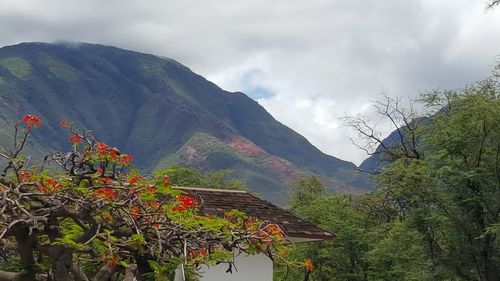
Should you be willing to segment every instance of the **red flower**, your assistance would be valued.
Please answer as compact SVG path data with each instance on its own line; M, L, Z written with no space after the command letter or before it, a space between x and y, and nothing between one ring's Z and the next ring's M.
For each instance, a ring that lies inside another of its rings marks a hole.
M33 175L31 171L20 171L19 174L20 178L22 182L27 182L31 180L32 179L32 175Z
M63 119L60 121L60 126L64 128L67 128L69 126L69 122L67 120Z
M101 167L100 166L97 170L97 173L101 175L105 174L104 173L104 169Z
M205 249L200 249L198 250L193 250L189 251L188 256L191 258L195 258L197 256L204 257L208 255L208 251Z
M250 218L248 218L245 222L245 226L248 228L252 228L254 225L254 221Z
M62 185L56 180L48 178L44 183L38 183L37 186L37 190L38 192L47 193L51 193L59 191L62 187Z
M116 148L112 148L108 150L110 150L110 155L113 160L116 159L117 155L118 157L118 150Z
M198 203L194 198L188 196L180 195L177 199L181 204L188 208L192 208L199 204Z
M315 267L311 260L312 259L307 258L304 260L304 264L306 268L306 269L308 272L312 272L313 271Z
M172 211L182 212L188 209L194 208L198 205L198 201L193 198L188 196L181 195L177 197L178 205L172 208Z
M124 155L120 155L120 157L118 159L118 163L122 165L126 165L130 164L131 161L132 163L133 157L132 155L122 154Z
M111 185L112 182L110 178L108 177L103 177L102 180L103 184L107 185Z
M49 179L46 181L47 185L48 185L52 187L57 189L58 188L61 186L59 182L57 180L53 179Z
M183 195L179 196L178 201L182 203L185 207L190 208L195 207L198 203L194 198L187 196L181 196Z
M109 188L100 188L96 190L96 195L97 197L106 199L110 201L112 200L116 197L116 193L113 189Z
M129 179L129 183L132 185L136 185L141 178L142 177L138 175L136 176L135 176Z
M28 114L30 115L26 115L23 117L23 121L27 126L30 129L34 127L39 127L41 124L41 122L39 118L35 115Z
M97 142L95 146L96 146L99 155L104 156L106 154L108 147L105 143L99 142Z
M273 236L275 236L277 238L282 238L284 236L284 232L283 231L278 225L274 224L271 224L267 226L267 230L266 232Z
M82 142L82 137L81 137L78 135L73 135L73 136L69 138L69 141L74 144L77 144Z
M130 206L130 210L131 216L132 216L134 220L138 220L141 216L140 212L140 208L137 206L132 206L131 208Z

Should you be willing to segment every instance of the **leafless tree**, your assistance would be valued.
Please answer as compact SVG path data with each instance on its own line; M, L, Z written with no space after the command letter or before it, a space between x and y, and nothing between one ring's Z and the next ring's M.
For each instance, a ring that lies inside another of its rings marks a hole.
M420 154L418 148L418 131L420 124L425 120L417 115L412 102L411 101L408 107L402 107L402 98L394 98L384 94L383 100L374 102L374 106L376 114L389 122L394 131L389 140L385 140L381 133L375 129L377 125L368 121L367 118L361 116L351 117L344 117L344 122L356 132L360 139L356 141L351 139L354 145L364 151L369 155L380 155L385 159L389 161L402 157L413 158L420 158Z

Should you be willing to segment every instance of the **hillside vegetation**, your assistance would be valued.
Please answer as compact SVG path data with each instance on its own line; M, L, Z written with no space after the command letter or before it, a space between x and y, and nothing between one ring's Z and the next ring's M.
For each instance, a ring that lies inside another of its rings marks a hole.
M260 192L266 199L282 204L286 199L286 187L290 180L298 176L313 174L326 178L328 189L333 190L359 192L373 188L367 177L356 172L354 164L322 153L300 135L277 121L256 102L242 93L228 93L174 60L125 50L107 46L87 44L71 45L35 43L25 43L0 49L0 143L6 145L8 132L4 131L9 120L17 120L26 113L35 114L45 121L45 130L36 134L29 147L30 153L41 156L47 152L42 143L58 151L67 148L68 144L56 137L62 133L58 125L60 119L73 120L76 128L92 129L97 138L137 156L135 160L137 167L147 172L177 164L196 167L206 170L229 169L234 170L233 176L248 183L250 190Z

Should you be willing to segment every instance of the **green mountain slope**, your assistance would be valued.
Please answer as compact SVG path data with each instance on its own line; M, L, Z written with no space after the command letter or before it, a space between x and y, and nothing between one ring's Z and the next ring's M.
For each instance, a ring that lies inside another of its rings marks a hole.
M38 43L25 43L17 45L0 48L0 143L9 142L5 124L27 113L37 114L44 121L43 130L37 130L35 138L29 148L41 156L42 144L58 149L68 148L68 141L60 136L64 133L58 124L61 118L74 120L77 127L93 130L97 138L135 155L136 164L139 168L150 170L175 161L205 169L231 168L249 183L250 188L275 201L282 201L286 193L285 186L293 177L307 173L315 173L328 179L332 189L362 191L371 187L365 177L356 173L353 164L322 153L303 137L277 121L256 102L242 93L230 93L225 91L173 60L107 46L88 44L71 45ZM274 166L257 157L243 156L233 144L236 138L276 162ZM192 161L185 155L190 143L196 143L206 157L204 161ZM291 172L285 176L280 176L285 165ZM211 145L198 145L204 141Z

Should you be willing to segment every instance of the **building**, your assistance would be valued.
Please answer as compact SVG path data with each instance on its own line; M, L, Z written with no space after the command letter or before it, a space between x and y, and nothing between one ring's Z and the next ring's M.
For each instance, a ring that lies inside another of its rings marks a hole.
M236 209L246 213L247 215L277 224L284 230L288 241L295 243L309 242L332 239L333 235L327 231L322 229L307 221L301 219L290 212L257 197L245 191L227 190L199 188L175 187L185 192L190 196L196 198L201 202L201 211L205 214L223 216L226 211ZM271 260L267 256L263 255L248 256L244 254L235 256L235 268L232 273L226 273L227 268L227 264L211 267L204 267L202 270L202 281L224 281L228 280L237 281L272 281L273 277L273 265Z

